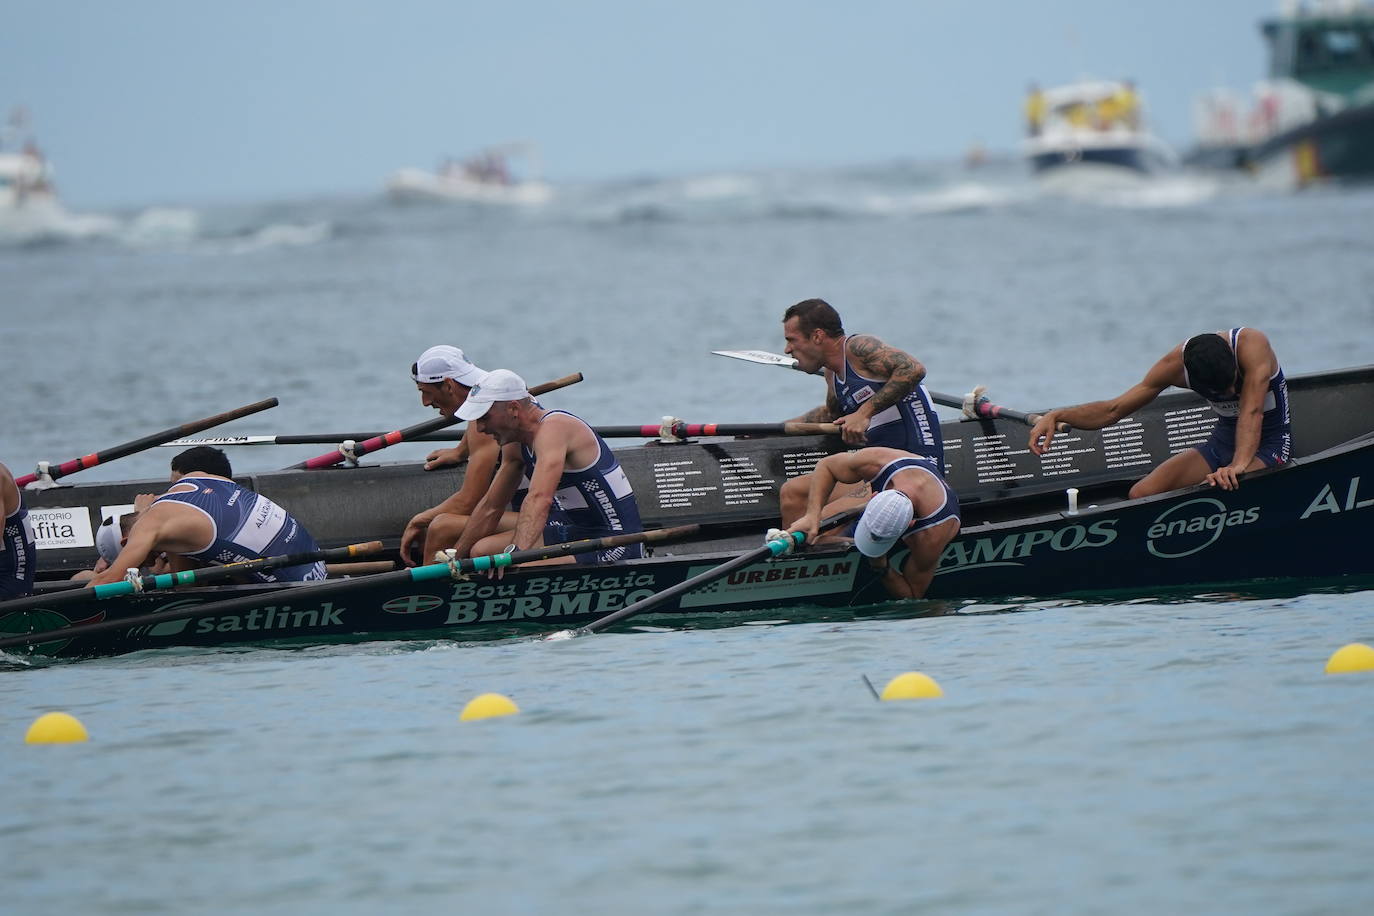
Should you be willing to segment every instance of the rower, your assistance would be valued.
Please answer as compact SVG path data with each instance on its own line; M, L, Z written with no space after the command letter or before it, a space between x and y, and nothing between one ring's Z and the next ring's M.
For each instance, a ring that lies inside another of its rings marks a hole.
M198 445L177 455L171 463L173 486L155 500L137 520L112 564L88 581L93 586L122 580L127 569L140 567L157 551L165 552L174 572L200 565L220 565L318 550L315 540L297 520L271 500L233 482L230 462L221 449ZM316 581L327 577L324 562L316 562L248 574L253 582Z
M928 457L885 447L873 447L832 455L819 462L812 474L805 513L788 529L806 534L806 543L815 543L820 519L848 506L852 501L845 499L825 505L826 498L836 484L870 482L874 491L854 531L855 545L882 574L883 583L893 598L921 598L926 594L943 549L958 533L961 523L958 497L945 480L940 468ZM898 569L891 566L886 555L899 540L910 550Z
M4 520L3 534L0 538L0 601L31 594L36 566L36 549L31 524L22 494L12 474L4 464L0 464L0 507Z
M424 469L430 470L468 461L462 485L454 494L435 506L418 513L411 518L403 532L400 545L401 559L410 566L431 561L437 552L455 547L468 525L471 513L493 483L501 452L496 440L468 424L458 448L436 450L428 456ZM452 417L464 403L473 387L480 383L488 373L471 362L458 347L439 345L427 349L411 367L411 374L424 406L436 408L443 416ZM520 488L501 521L501 527L513 530L524 489ZM414 556L417 548L422 548L419 557Z
M1254 328L1235 328L1195 335L1165 354L1136 385L1116 398L1046 412L1030 431L1030 451L1042 456L1049 450L1059 423L1086 430L1102 429L1141 409L1171 385L1195 391L1210 403L1218 418L1208 441L1170 457L1132 487L1128 496L1137 498L1206 482L1230 491L1239 487L1238 474L1285 464L1291 459L1291 417L1285 377L1267 336Z
M643 531L640 515L631 484L607 443L583 420L566 411L544 409L530 397L525 381L509 370L495 370L471 391L456 414L501 444L501 464L492 485L473 512L470 523L456 547L457 557L478 556L535 548L549 544ZM565 563L600 564L644 557L642 543L538 561L545 564ZM503 527L504 509L525 477L530 483L512 530Z
M939 420L922 382L927 371L914 357L870 335L846 335L838 312L822 299L807 299L786 309L783 326L787 354L797 360L797 369L814 374L823 372L827 385L827 403L795 418L793 422L831 422L840 427L845 444L852 449L866 445L899 449L931 459L935 467L943 474L943 445ZM809 475L802 475L785 482L780 493L782 525L788 526L802 515L808 502ZM826 502L832 502L846 491L853 498L847 507L861 504L868 494L868 487L840 488Z

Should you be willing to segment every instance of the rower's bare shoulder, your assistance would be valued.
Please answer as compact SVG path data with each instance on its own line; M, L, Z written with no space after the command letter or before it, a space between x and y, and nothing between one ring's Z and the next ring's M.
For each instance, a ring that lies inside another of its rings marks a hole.
M896 347L887 344L879 338L870 334L861 334L850 337L848 346L850 355L871 375L875 377L889 378L906 372L919 371L919 363L911 355Z

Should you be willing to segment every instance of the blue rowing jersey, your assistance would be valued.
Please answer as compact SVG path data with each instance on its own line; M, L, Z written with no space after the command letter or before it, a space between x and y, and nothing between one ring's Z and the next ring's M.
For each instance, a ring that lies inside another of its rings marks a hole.
M870 419L867 431L867 445L890 447L933 459L943 473L944 468L942 436L939 421L924 385L919 385L899 402L875 413ZM847 357L848 336L843 347L844 357L843 374L833 374L831 378L832 389L840 403L842 416L851 414L880 390L887 382L868 378L856 371Z
M559 480L554 501L571 539L597 538L615 534L641 532L643 527L633 489L618 460L604 440L581 419L564 410L551 410L546 413L543 420L555 414L566 414L586 426L598 442L599 456L590 466L575 470L565 469ZM536 456L528 446L521 444L526 478L532 479Z
M1272 436L1289 434L1291 430L1291 414L1286 380L1281 367L1276 367L1274 374L1270 377L1263 405L1263 414L1261 422L1261 440L1269 440ZM1236 426L1239 413L1240 400L1238 396L1222 400L1213 400L1208 397L1208 402L1218 416L1218 427L1228 427L1233 430ZM1228 337L1233 353L1237 352L1238 338L1244 327L1230 329ZM1185 383L1189 382L1185 367L1184 371ZM1189 390L1197 391L1188 383Z
M209 518L215 533L208 546L185 556L210 564L220 565L317 550L319 546L308 531L283 509L271 500L225 478L187 475L177 482L172 491L160 496L154 503L176 502L200 511ZM325 563L319 561L279 569L253 572L249 574L256 581L270 582L323 580L326 576ZM176 487L189 484L196 488L190 491L175 492Z
M4 518L3 537L0 537L0 601L27 595L31 592L35 574L36 549L30 519L20 490L19 505L15 512Z

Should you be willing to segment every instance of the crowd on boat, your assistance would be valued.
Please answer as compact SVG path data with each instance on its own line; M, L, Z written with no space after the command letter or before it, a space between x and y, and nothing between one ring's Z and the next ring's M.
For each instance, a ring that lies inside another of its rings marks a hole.
M1057 120L1075 130L1109 131L1122 126L1130 131L1139 129L1141 122L1139 97L1131 79L1115 83L1094 84L1096 91L1070 93L1052 97L1034 83L1029 86L1025 101L1025 115L1028 136L1037 137L1044 131L1048 120Z
M822 299L807 299L790 306L783 315L785 351L803 371L825 377L826 401L793 421L832 423L848 449L822 459L810 473L788 479L778 493L781 531L804 534L804 542L848 536L875 567L892 597L922 598L941 555L961 527L959 497L946 480L940 423L924 385L925 367L915 357L869 334L846 333L838 312ZM426 469L467 463L461 488L440 503L413 516L401 534L400 556L411 567L440 557L461 558L505 554L571 541L633 534L644 530L633 487L605 440L575 413L543 406L512 369L483 370L457 346L437 345L425 350L409 369L423 405L468 423L459 445L429 454ZM1234 490L1240 473L1284 464L1291 459L1291 421L1285 377L1267 337L1253 327L1198 334L1171 349L1132 387L1116 398L1048 411L1031 427L1028 444L1033 454L1046 455L1060 429L1102 429L1138 411L1171 386L1190 389L1209 401L1218 419L1208 441L1169 457L1132 486L1130 499L1203 483ZM221 450L201 444L172 459L170 489L138 498L133 513L101 524L95 539L102 559L86 577L91 586L117 582L155 562L173 571L311 552L316 547L313 537L285 508L233 481L230 462ZM0 600L25 595L34 587L35 547L21 491L7 468L0 464L0 498L6 523L0 545ZM533 561L539 563L617 564L645 556L643 543L619 544L596 551ZM256 581L314 581L327 575L322 562L251 573ZM822 532L820 520L848 510L861 514L844 532ZM894 565L887 558L898 544L906 548Z

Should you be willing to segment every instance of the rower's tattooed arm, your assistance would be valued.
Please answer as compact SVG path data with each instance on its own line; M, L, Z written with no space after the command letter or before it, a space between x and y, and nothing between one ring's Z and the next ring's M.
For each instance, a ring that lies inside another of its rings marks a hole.
M841 406L834 394L830 392L827 396L827 403L812 409L801 415L785 422L810 423L824 423L830 421L841 414Z
M901 401L919 385L926 375L925 367L917 360L903 351L885 344L879 339L871 335L857 335L850 338L848 346L849 352L869 377L889 379L868 403L872 405L872 413L877 413Z

